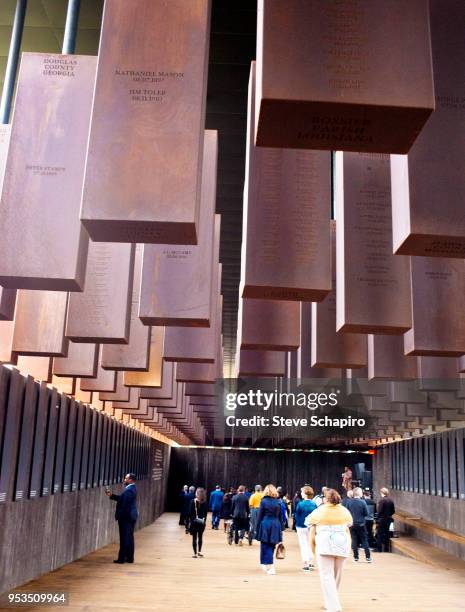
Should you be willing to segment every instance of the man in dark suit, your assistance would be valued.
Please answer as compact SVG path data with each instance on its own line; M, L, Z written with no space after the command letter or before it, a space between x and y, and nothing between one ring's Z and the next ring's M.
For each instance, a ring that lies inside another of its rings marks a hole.
M250 512L248 499L245 493L245 486L239 486L237 494L232 498L232 515L234 527L234 536L235 544L242 546L245 533L249 528L249 516Z
M136 503L137 493L135 483L136 476L130 473L125 476L124 482L125 488L120 495L112 494L111 490L107 488L106 493L110 499L116 501L115 519L117 520L119 528L120 546L118 557L113 563L134 563L134 529L138 516L138 512Z

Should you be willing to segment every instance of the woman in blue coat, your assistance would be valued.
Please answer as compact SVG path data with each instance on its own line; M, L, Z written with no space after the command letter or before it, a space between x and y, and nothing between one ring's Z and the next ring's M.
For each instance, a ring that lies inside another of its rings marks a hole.
M262 569L269 575L275 575L274 558L274 552L276 545L282 541L282 520L281 505L277 489L270 484L265 487L264 496L260 504L257 521L257 534L256 538L261 542L260 551L260 561Z

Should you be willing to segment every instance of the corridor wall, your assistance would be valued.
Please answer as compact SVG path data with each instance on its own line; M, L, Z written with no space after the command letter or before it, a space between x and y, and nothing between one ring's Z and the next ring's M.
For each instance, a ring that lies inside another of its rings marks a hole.
M130 471L137 475L139 516L138 528L151 524L164 510L171 447L157 441L93 408L19 373L3 366L0 372L0 593L57 568L118 539L118 530L114 518L115 504L104 495L106 486L119 493L124 475Z
M456 429L432 435L413 438L393 443L377 449L373 464L373 471L375 495L384 485L389 488L397 509L422 518L450 531L465 536L465 429ZM407 532L456 556L465 559L465 546L453 541L442 538L419 529L406 528L401 522L396 522L396 529Z

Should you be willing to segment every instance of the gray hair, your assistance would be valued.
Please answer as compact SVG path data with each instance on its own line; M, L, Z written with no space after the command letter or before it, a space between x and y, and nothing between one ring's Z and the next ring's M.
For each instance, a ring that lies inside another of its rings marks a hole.
M256 485L255 486L255 491L257 492L261 492L262 490L262 486L258 484Z
M353 491L353 494L354 498L362 498L363 494L363 492L361 488L360 487L356 487Z

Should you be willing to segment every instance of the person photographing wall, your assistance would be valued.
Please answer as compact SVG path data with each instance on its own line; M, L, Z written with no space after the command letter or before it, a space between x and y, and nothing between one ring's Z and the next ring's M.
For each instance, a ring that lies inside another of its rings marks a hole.
M138 516L137 503L137 492L135 484L136 476L129 472L124 479L125 490L119 495L115 494L109 489L106 490L106 494L111 500L116 501L115 519L118 523L120 542L119 557L112 562L120 564L134 562L134 529Z

